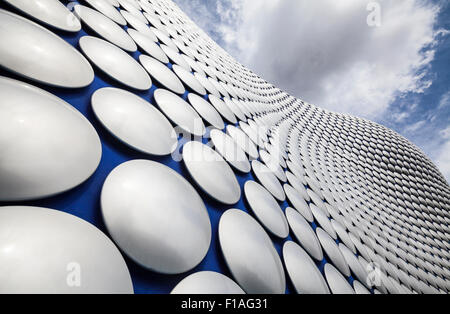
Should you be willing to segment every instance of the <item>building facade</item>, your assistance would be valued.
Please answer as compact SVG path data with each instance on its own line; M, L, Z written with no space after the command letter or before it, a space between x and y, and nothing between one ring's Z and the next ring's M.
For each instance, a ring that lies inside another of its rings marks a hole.
M396 132L368 120L327 111L285 93L236 61L201 30L171 0L88 0L76 2L4 0L0 9L0 293L79 293L317 293L448 293L450 289L450 187L440 172L423 152Z

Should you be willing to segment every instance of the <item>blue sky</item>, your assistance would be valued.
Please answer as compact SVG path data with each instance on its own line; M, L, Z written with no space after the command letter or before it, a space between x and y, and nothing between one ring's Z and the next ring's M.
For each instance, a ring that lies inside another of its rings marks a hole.
M174 0L186 13L220 45L239 61L270 82L299 98L333 111L354 114L390 127L416 144L436 163L446 178L450 181L450 1L396 0L367 1L363 0L256 0ZM367 24L367 17L375 12L367 9L368 3L379 5L380 25L376 26Z

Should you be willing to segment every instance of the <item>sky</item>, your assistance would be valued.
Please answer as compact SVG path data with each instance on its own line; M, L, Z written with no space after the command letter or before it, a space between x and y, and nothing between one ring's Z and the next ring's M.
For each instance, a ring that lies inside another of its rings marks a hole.
M450 2L446 0L338 0L175 0L182 10L221 46L241 63L266 80L296 97L329 110L356 115L382 124L400 133L422 149L437 165L450 183Z

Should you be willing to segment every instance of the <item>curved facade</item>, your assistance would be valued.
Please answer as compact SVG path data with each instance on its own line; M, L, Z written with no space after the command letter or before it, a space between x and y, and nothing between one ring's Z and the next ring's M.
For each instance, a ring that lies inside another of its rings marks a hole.
M171 0L90 0L63 5L58 1L46 1L42 8L29 1L8 0L1 4L0 19L0 178L0 217L0 274L0 292L38 292L235 293L446 293L450 292L450 187L435 165L414 145L394 131L367 120L330 112L288 95L237 62L191 21ZM117 279L102 273L97 279L95 269L106 266L99 250L106 250L116 258L111 272L122 274ZM91 243L80 230L86 221L91 223L99 243ZM74 239L75 253L61 241L48 241L52 231L55 237ZM63 229L55 227L54 209L60 216L69 227ZM35 215L40 217L27 232L22 223ZM51 260L62 268L62 273L46 266Z

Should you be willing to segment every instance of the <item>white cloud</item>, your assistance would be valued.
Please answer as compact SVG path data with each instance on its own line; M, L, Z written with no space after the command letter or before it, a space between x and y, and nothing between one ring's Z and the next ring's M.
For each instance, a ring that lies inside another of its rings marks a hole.
M447 180L447 182L450 182L450 140L448 140L442 147L442 148L439 154L436 159L436 163L438 167L444 176Z
M418 131L423 127L426 125L427 121L423 120L422 120L413 124L406 127L405 126L404 133L409 134L410 134L414 133Z
M214 12L210 10L209 6L206 6L204 1L200 0L175 0L174 2L178 4L181 7L188 17L192 19L200 28L206 31L214 30L216 26L216 18Z
M447 127L447 128L441 131L440 130L440 134L442 138L450 140L450 126ZM449 153L450 155L450 150Z
M378 119L401 93L412 92L421 93L431 85L431 81L426 78L426 69L434 57L433 46L439 33L444 35L444 31L436 31L434 28L439 11L437 7L420 0L381 0L381 27L376 28L367 26L367 4L372 1L350 0L315 0L218 0L216 10L221 19L217 25L209 25L215 31L220 33L227 49L240 61L269 81L302 99L334 111L350 113L373 119Z
M442 97L439 104L438 110L443 109L450 105L450 91L448 92L442 96Z
M404 111L405 112L395 113L393 117L395 122L400 123L398 122L402 122L409 117L410 114L408 112Z

